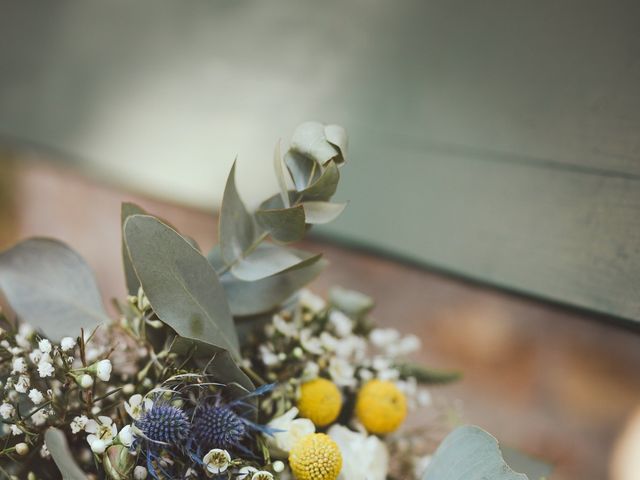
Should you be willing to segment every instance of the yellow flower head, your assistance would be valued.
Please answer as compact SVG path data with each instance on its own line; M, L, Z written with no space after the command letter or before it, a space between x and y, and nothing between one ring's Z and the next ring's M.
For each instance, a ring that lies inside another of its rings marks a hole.
M407 413L407 403L404 395L393 382L374 379L367 382L361 389L358 395L356 403L356 415L368 432L376 434L386 434L395 431L402 423L406 417Z
M342 467L342 457L338 446L328 435L321 433L313 433L305 436L295 443L289 454L289 464L294 475L297 480L336 480Z
M300 397L298 401L298 408L300 412L300 416L310 419L317 427L324 427L335 421L341 411L342 405L342 396L340 391L336 385L327 379L322 378L318 378L313 380L303 383L300 390Z

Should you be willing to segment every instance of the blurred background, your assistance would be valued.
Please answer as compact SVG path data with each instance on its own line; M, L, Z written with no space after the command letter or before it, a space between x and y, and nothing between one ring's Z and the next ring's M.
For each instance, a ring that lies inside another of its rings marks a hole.
M297 124L310 119L345 125L350 135L349 163L342 169L340 198L351 202L337 223L318 229L307 247L325 252L332 265L314 285L322 293L335 282L376 296L378 321L421 334L424 344L422 359L437 366L459 368L467 374L460 384L434 391L434 403L451 407L464 419L492 431L503 443L554 465L553 479L639 479L640 439L640 339L637 332L640 319L640 134L640 3L631 1L383 1L267 2L235 1L44 2L0 0L0 249L34 234L60 237L82 253L96 271L106 298L124 295L119 258L119 207L122 200L133 200L193 235L205 249L215 242L217 209L231 163L238 156L238 185L243 197L252 207L277 189L270 158L279 138L285 144Z

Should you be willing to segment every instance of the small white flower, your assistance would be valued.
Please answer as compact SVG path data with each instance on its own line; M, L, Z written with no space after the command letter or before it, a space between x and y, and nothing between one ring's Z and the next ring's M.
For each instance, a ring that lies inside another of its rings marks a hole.
M33 328L29 324L25 323L21 323L15 338L18 345L23 348L29 348L31 339L34 333Z
M274 462L273 463L273 468L276 473L280 473L284 471L285 467L284 463L282 461L278 460Z
M76 416L72 421L70 424L71 430L73 434L76 434L84 430L88 422L88 418L84 415L80 415L82 416Z
M97 421L92 419L88 420L84 430L91 435L87 435L87 441L94 453L103 453L105 449L113 443L113 441L117 435L117 428L110 417L104 416L99 416Z
M312 311L317 312L321 310L326 307L326 302L320 297L316 295L307 289L302 289L299 293L299 303L308 308Z
M93 377L88 374L84 374L80 376L79 381L80 386L84 389L87 389L92 387L94 383Z
M134 468L133 475L134 480L144 480L147 478L148 472L146 468L142 466L139 465Z
M319 373L319 367L317 363L313 362L307 362L307 363L302 373L302 381L309 381L314 379L318 377Z
M46 339L43 339L38 342L38 347L42 352L46 354L51 352L52 348L50 341Z
M43 378L47 377L52 376L54 372L54 368L52 364L48 362L41 362L38 366L38 372L40 377Z
M37 364L42 360L43 354L39 349L34 349L33 351L29 353L29 357L32 363Z
M30 386L30 379L28 376L24 375L20 375L20 376L17 382L14 387L17 392L22 393L26 393L28 389Z
M288 322L278 314L273 315L273 324L276 330L286 337L293 338L297 337L297 329L294 323Z
M110 360L105 359L98 362L96 366L96 374L99 379L105 382L108 382L110 378L112 370L112 365Z
M29 447L26 443L22 442L15 445L15 450L18 455L22 456L26 455L29 451Z
M25 373L27 370L27 365L25 359L21 357L18 357L13 359L12 366L12 374L21 373Z
M231 458L229 453L225 450L221 449L212 449L205 455L203 459L203 463L206 467L209 472L213 474L220 474L226 471L228 467L231 462Z
M15 411L15 410L14 406L8 403L2 403L2 405L0 405L0 416L4 419L8 419L14 415Z
M310 330L306 328L301 330L300 335L300 342L303 348L309 352L316 355L320 355L324 353L323 346L319 338L310 331Z
M44 401L44 397L42 393L37 389L36 390L35 388L30 390L28 395L32 402L36 405L38 405Z
M328 370L332 380L339 386L349 387L351 386L355 386L356 382L355 373L355 369L351 363L343 358L335 357L330 359L330 361Z
M10 353L15 356L22 354L24 350L22 349L24 348L16 347L11 347L9 350Z
M65 352L71 350L75 347L76 343L75 339L71 337L65 337L60 341L60 346L61 350Z
M35 426L40 426L46 423L48 415L48 414L44 409L36 411L30 418Z
M125 425L120 431L118 435L118 439L123 446L130 447L133 443L134 437L132 429L130 425Z
M267 442L272 446L284 452L289 452L295 443L304 436L315 432L315 426L311 420L304 418L296 418L299 412L298 408L294 407L282 415L271 420L268 425L273 430L273 434L267 437Z
M17 425L13 424L10 427L11 432L13 436L17 436L22 434L24 433Z
M370 332L369 338L372 344L377 347L381 349L385 349L389 346L398 341L400 337L400 333L396 330L391 328L376 328Z
M254 473L258 471L256 468L250 466L246 466L241 468L240 468L237 475L236 480L249 480Z
M386 445L375 435L368 436L363 433L355 432L341 425L335 424L326 433L337 443L343 458L343 464L338 480L385 480L387 476L389 457Z
M50 457L50 453L46 445L47 444L43 444L40 450L40 456L43 458L48 458Z
M397 355L408 355L417 351L421 348L421 342L420 338L415 335L411 334L402 338L398 344L396 351Z
M280 363L278 356L268 347L264 345L260 345L259 350L260 355L261 359L265 366L272 366L276 365Z
M336 332L340 337L345 337L351 334L353 327L353 321L347 316L339 310L332 310L329 315L329 322L333 325Z
M274 478L273 474L267 471L257 471L252 475L251 480L273 480Z
M129 402L125 402L124 406L126 411L132 419L136 420L140 418L145 411L151 409L153 404L152 400L148 398L144 398L139 394L135 394L129 398Z

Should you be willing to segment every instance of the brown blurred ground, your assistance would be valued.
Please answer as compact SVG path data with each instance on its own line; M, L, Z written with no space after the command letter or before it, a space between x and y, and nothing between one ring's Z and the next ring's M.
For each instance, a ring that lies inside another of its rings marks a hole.
M640 335L586 315L519 297L353 250L319 242L305 242L308 249L325 253L332 265L312 286L323 294L332 283L363 291L377 299L376 318L382 325L393 325L406 332L416 332L424 341L420 359L434 366L457 368L465 372L464 380L457 385L433 390L435 397L459 408L465 422L475 423L494 433L503 443L556 464L554 479L607 479L613 445L640 400ZM179 230L195 238L205 250L212 246L216 237L216 220L212 215L127 193L52 165L18 158L7 151L0 153L0 249L28 236L43 235L61 238L79 251L95 270L105 298L124 295L120 256L119 210L121 201L130 200L171 221Z

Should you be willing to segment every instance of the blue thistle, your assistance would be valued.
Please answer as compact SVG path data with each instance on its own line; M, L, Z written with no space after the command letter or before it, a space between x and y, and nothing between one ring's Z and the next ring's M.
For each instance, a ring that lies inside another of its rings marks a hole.
M190 436L190 424L189 419L185 412L178 408L170 405L159 405L155 404L152 408L143 414L140 419L135 422L136 427L151 441L176 446L182 445Z
M239 416L232 408L225 404L211 405L204 405L198 408L194 420L194 434L196 438L201 444L207 448L217 448L228 449L238 446L247 433L247 429L246 420Z

